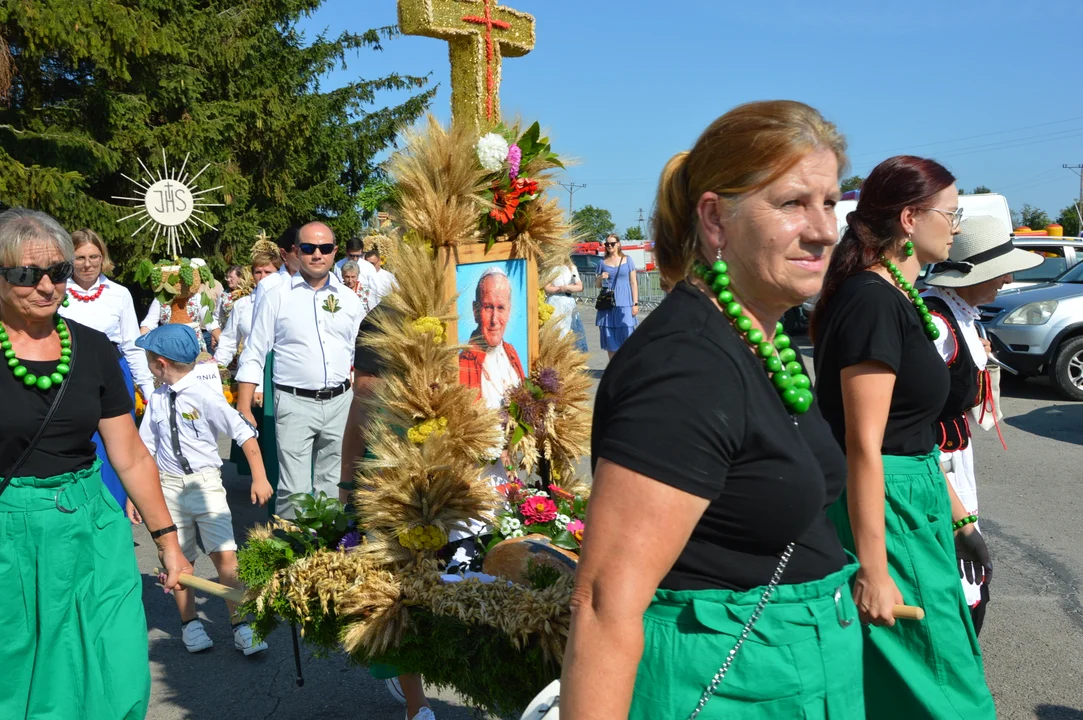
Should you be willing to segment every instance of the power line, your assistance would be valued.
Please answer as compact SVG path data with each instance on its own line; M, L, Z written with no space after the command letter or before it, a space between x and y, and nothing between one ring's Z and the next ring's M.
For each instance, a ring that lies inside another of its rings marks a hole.
M944 140L907 146L907 147L884 151L861 153L854 156L855 158L873 155L881 155L890 156L914 148L919 148L952 143L1010 133L1069 122L1083 120L1083 116L1019 127L1015 128Z
M574 214L574 194L578 189L582 189L586 187L586 184L566 183L558 183L569 192L569 215Z

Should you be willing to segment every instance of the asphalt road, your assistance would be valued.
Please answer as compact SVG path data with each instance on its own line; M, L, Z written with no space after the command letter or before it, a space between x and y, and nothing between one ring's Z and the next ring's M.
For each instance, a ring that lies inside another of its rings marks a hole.
M1083 720L1083 611L1079 597L1083 566L1083 526L1078 519L1083 515L1083 405L1063 402L1046 382L1005 385L1003 435L1009 449L1004 451L994 431L975 438L982 523L995 563L992 599L982 637L988 681L996 700L999 718L1010 720ZM216 647L202 654L189 655L181 644L179 623L173 602L148 577L158 560L143 529L135 531L139 567L147 575L144 588L154 686L148 719L155 720L255 718L345 720L397 720L405 714L377 680L339 655L315 659L302 645L304 687L296 686L290 635L282 629L271 636L269 651L247 658L233 648L225 604L213 598L200 599L200 613ZM248 527L266 516L249 505L246 484L229 463L224 467L237 538L243 538ZM462 720L478 717L451 694L431 689L432 706L439 720ZM605 366L605 353L598 350L592 309L582 311L592 349L590 367L597 378ZM206 558L196 564L197 575L214 578L214 569Z

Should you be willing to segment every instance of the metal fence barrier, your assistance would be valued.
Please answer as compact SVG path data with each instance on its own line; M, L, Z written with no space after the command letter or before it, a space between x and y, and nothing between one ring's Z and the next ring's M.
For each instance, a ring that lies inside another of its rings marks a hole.
M638 287L640 308L652 309L658 305L665 296L660 286L660 274L656 271L637 271L636 276ZM581 272L579 274L584 286L583 291L576 294L577 302L592 304L596 301L600 289L596 285L597 274L593 272Z

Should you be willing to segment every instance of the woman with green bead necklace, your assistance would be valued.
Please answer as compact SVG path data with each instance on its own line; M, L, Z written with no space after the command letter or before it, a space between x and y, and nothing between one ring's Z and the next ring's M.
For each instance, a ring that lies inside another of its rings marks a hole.
M862 564L854 580L853 593L864 627L865 695L869 718L909 720L913 718L976 720L996 717L993 701L985 681L980 650L960 581L962 562L969 576L983 578L991 569L988 552L974 524L962 521L970 515L942 473L933 425L945 406L950 382L947 368L933 342L940 334L914 284L922 265L946 260L962 217L953 176L941 164L922 158L898 155L879 164L864 182L856 209L847 217L848 227L834 254L812 321L818 398L848 461L848 488L831 512L843 543ZM891 608L900 603L923 607L926 618L920 622L894 621Z
M837 231L838 179L846 164L844 138L816 110L795 101L744 104L716 120L689 151L673 157L661 175L653 224L656 262L673 289L611 361L597 391L592 440L594 483L574 594L572 621L563 663L561 713L576 718L801 718L810 707L827 720L859 720L865 717L860 678L861 634L847 584L857 565L847 556L825 512L845 486L845 460L815 402L801 357L777 324L785 311L818 293Z
M99 433L114 469L151 530L167 573L166 587L176 587L179 574L193 572L178 546L175 529L163 499L156 466L140 439L130 412L132 406L112 344L104 334L57 315L72 269L73 245L69 234L48 214L13 208L0 215L0 341L8 370L0 372L0 395L9 411L0 414L0 601L5 630L0 647L0 718L73 717L112 720L142 718L146 713L150 689L147 630L142 603L142 585L136 565L130 524L102 481L92 435Z

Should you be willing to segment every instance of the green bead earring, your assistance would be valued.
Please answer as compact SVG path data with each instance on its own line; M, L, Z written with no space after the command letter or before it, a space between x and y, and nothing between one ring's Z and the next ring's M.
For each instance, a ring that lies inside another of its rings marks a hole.
M693 271L714 293L728 320L761 360L772 384L789 412L794 415L804 414L811 406L813 401L810 380L796 360L796 351L791 347L792 341L783 331L781 323L776 324L774 339L768 342L763 331L754 327L751 319L740 304L734 299L727 265L719 253L718 259L709 267L699 262L694 263Z
M912 242L909 238L904 245L904 252L907 257L911 257L914 255L915 249Z
M70 303L69 297L66 293L61 303L62 308L63 307L68 307Z

